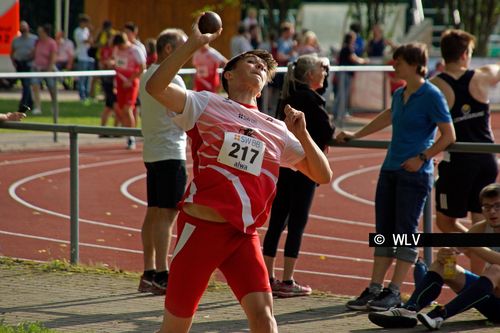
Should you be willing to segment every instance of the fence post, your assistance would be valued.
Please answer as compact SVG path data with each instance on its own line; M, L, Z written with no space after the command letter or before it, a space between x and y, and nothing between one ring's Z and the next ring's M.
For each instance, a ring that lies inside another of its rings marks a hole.
M431 196L432 198L431 192L427 197L426 202L424 208L423 217L423 221L424 233L432 233L432 209L431 200L432 202ZM428 267L429 266L430 266L432 262L432 248L430 247L425 247L424 250L424 260Z
M53 123L56 124L58 123L58 112L59 114L58 99L57 78L49 78L49 80L53 79L55 81L52 102L52 107ZM54 142L58 142L58 135L57 131L53 131L53 140Z
M69 132L70 142L70 253L71 257L70 260L71 264L78 264L79 260L79 173L78 166L79 162L78 141L78 136L77 129L75 128Z

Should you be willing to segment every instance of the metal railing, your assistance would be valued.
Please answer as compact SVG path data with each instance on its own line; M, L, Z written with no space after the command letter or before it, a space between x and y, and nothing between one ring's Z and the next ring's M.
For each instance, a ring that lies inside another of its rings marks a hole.
M96 134L119 135L142 136L140 129L126 128L116 128L92 126L45 124L20 122L0 122L0 128L23 130L55 132L69 133L70 145L70 255L70 260L73 265L79 262L79 168L78 170L79 158L78 134ZM456 143L448 147L447 151L456 152L491 153L500 153L500 144L476 143ZM343 147L350 147L380 149L386 149L389 145L389 141L375 140L353 140L341 144L337 143L332 139L329 143L330 146ZM424 209L423 221L425 233L432 233L432 217L431 196L429 196ZM432 262L432 248L424 248L424 259L428 265Z
M65 71L43 72L0 72L0 79L14 79L37 78L51 78L82 77L84 76L93 77L116 76L116 70L92 70L90 71ZM393 66L377 65L365 65L361 66L330 66L329 73L339 72L339 79L343 82L347 72L390 72L394 71ZM337 124L339 126L343 126L343 115L346 114L348 106L348 92L345 84L340 84L338 89L336 98L341 101L339 104L339 111L340 117ZM59 115L58 89L54 89L53 99L51 101L52 116L54 125L58 123ZM192 75L196 73L196 69L192 68L181 68L178 73L180 75ZM382 109L386 108L385 98L386 94L386 78L384 75L384 80L382 85L383 105ZM287 67L277 67L277 73L286 73ZM58 141L57 132L54 132L53 139L54 143ZM267 113L268 105L265 105L262 111ZM218 72L222 73L222 68L218 68ZM268 92L263 94L269 96Z

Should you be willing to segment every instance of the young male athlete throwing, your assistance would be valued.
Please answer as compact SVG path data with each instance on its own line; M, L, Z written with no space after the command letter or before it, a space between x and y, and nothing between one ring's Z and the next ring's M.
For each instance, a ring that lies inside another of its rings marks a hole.
M178 237L171 264L165 302L165 314L160 332L187 332L190 328L195 311L211 275L217 267L221 270L245 312L252 332L277 332L277 325L273 315L271 290L256 228L264 224L268 216L274 195L280 165L292 167L300 171L318 183L329 183L333 174L325 156L313 141L307 131L303 113L287 106L285 123L258 111L256 99L274 71L276 63L269 53L259 50L246 52L231 59L224 68L222 80L224 89L228 92L228 99L209 92L196 92L183 89L170 83L178 71L197 49L214 40L221 34L222 29L212 34L201 34L197 25L198 17L187 41L162 63L146 84L146 91L177 115L173 121L184 129L191 138L193 161L193 177L180 204L180 212L177 223Z

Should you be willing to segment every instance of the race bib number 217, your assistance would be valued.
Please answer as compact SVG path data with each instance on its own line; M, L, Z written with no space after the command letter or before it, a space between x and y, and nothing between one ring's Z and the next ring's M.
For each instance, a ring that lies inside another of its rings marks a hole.
M265 142L239 133L230 132L226 132L224 138L223 144L217 158L218 162L232 167L239 170L244 171L257 176L260 175L265 149Z

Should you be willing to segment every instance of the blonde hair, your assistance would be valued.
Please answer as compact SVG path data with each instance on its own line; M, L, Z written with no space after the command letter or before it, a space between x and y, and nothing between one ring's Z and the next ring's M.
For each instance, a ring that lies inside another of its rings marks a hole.
M300 56L295 62L288 63L287 68L281 93L281 99L285 100L289 97L290 93L290 88L295 91L295 85L298 81L298 83L307 84L306 79L306 75L313 70L319 64L325 66L329 66L329 62L327 58L318 57L316 54L308 54Z

